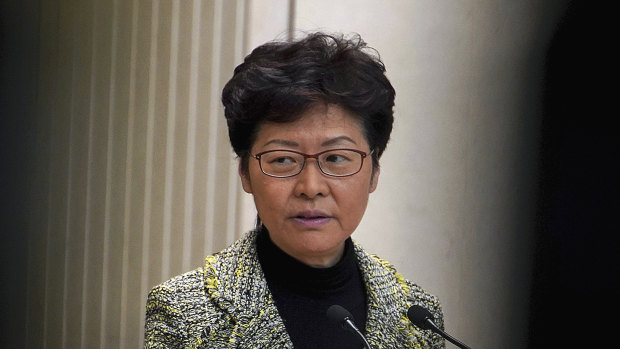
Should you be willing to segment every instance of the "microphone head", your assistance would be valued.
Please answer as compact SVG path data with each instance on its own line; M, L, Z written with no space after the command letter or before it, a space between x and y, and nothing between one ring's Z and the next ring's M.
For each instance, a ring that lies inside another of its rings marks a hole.
M426 330L432 328L428 324L427 320L435 321L433 315L425 308L421 306L417 305L413 305L408 309L407 314L408 317L411 322L418 327Z
M327 310L326 314L329 320L347 330L350 330L349 326L346 325L346 321L349 320L354 321L352 314L347 310L343 307L339 305L331 305Z

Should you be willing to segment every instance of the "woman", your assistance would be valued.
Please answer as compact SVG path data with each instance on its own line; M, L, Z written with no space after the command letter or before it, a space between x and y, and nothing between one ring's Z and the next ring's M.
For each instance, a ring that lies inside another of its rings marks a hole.
M207 258L203 267L172 279L154 288L148 296L145 347L266 348L361 348L360 338L327 320L326 310L335 303L348 310L373 348L444 348L444 341L440 337L412 325L405 314L412 304L419 304L430 310L441 327L443 322L438 300L402 277L387 262L367 253L350 238L363 216L369 196L376 188L379 175L379 160L389 140L393 121L394 90L386 77L384 65L359 37L347 38L316 33L296 42L271 42L257 48L237 67L222 96L232 146L239 159L239 173L244 191L253 195L258 214L256 228L228 248Z

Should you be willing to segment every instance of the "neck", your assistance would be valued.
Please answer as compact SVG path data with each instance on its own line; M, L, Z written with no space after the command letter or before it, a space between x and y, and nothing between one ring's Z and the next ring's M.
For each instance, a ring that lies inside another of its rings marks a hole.
M343 245L343 250L339 259L329 267L316 267L303 262L298 259L291 256L273 243L269 236L268 230L261 230L257 237L257 250L259 259L268 280L274 283L282 284L286 288L292 288L302 293L311 292L316 292L339 288L357 272L357 262L352 241L348 238Z

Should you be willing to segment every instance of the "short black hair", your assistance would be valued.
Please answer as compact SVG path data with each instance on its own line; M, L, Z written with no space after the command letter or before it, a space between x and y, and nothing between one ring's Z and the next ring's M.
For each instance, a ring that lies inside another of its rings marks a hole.
M317 32L292 42L278 41L269 42L254 49L234 71L233 76L224 87L222 97L231 145L242 161L242 171L247 171L249 152L254 142L259 126L265 122L290 122L317 103L336 104L357 116L373 155L373 168L378 167L378 160L387 146L393 125L393 111L395 91L385 74L385 67L376 50L370 48L357 33L348 38L341 34L328 34Z

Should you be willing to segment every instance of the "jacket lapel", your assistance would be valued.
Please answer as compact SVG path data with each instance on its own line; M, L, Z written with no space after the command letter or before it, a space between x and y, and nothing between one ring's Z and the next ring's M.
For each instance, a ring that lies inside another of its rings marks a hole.
M366 338L373 348L397 348L410 347L414 340L412 328L406 316L406 312L408 308L404 278L403 283L399 283L399 278L403 278L387 262L368 254L356 244L355 248L360 268L366 285L367 299L367 313Z
M270 293L261 267L258 259L255 246L256 232L252 231L243 238L234 243L231 247L207 259L205 267L205 282L207 298L220 309L222 316L219 320L224 328L218 329L223 333L229 333L228 348L292 348L292 344Z

